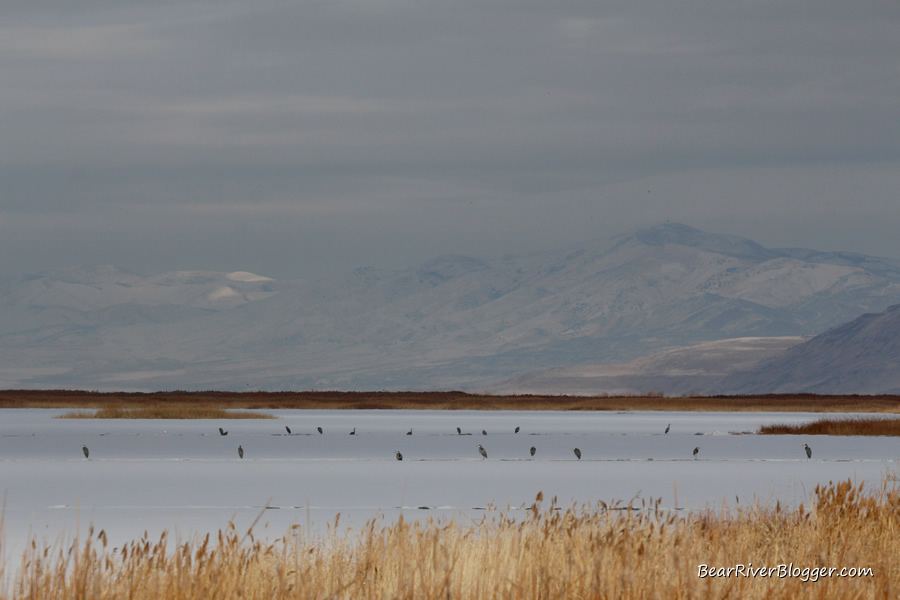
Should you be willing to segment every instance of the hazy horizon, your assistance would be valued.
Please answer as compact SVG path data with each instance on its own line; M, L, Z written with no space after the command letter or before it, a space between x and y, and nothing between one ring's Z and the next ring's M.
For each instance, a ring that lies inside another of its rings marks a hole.
M543 254L547 252L565 253L591 243L609 242L617 238L667 225L672 225L692 227L690 224L670 222L649 223L607 236L597 236L576 240L550 247L543 251L536 250L517 253L503 252L492 255L460 252L449 252L437 255L416 257L417 262L399 263L388 266L379 266L371 264L348 265L345 269L312 274L312 278L346 274L358 269L370 269L401 272L441 258L456 256L489 262L499 260L521 258ZM108 263L74 263L40 271L25 271L2 274L13 278L55 273L78 269L99 269L110 267L122 272L142 277L150 277L177 272L215 272L238 276L240 281L277 280L288 280L294 277L272 277L264 270L264 266L258 271L224 268L220 270L177 267L165 270L142 270L114 262ZM772 250L804 249L808 250L862 255L890 261L900 261L900 257L870 255L850 249L826 250L820 247L782 246L768 246L761 244L765 249ZM722 231L711 231L697 230L715 236L732 236L758 243L756 240Z
M365 266L396 269L448 253L484 257L541 252L595 236L607 236L668 218L708 231L744 236L768 247L801 247L899 258L900 110L896 57L900 52L900 7L892 3L829 7L807 0L786 5L750 3L675 5L650 1L579 6L540 1L461 6L387 0L298 4L277 1L118 4L75 1L0 6L0 123L0 174L5 182L0 197L0 273L40 272L73 265L114 264L143 274L183 269L254 272L281 279L313 276Z

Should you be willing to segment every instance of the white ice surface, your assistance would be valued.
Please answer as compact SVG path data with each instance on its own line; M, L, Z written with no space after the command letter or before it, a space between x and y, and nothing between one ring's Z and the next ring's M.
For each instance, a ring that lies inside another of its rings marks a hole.
M0 485L5 496L4 555L16 556L30 535L51 543L84 534L88 524L106 531L113 546L148 533L153 540L165 529L182 540L226 527L231 519L243 532L263 510L256 534L278 538L294 523L316 536L341 512L341 529L361 526L372 517L479 519L489 505L515 508L530 505L540 490L546 502L555 495L561 505L660 498L664 508L692 509L751 504L754 500L791 506L807 501L816 484L849 479L879 487L886 472L896 470L897 443L894 438L860 437L732 435L754 431L762 424L811 421L823 415L790 413L753 413L389 411L270 411L277 420L78 420L53 418L63 410L0 410ZM807 460L802 444L810 444L814 459ZM478 443L488 451L488 460L480 459ZM90 459L83 459L81 444L89 446ZM580 462L573 453L575 446L583 452ZM697 460L691 456L695 446L701 447ZM238 445L244 447L244 460L238 458ZM404 455L402 463L395 460L396 449ZM529 454L530 446L538 448L533 461ZM224 437L217 432L220 426L230 432Z

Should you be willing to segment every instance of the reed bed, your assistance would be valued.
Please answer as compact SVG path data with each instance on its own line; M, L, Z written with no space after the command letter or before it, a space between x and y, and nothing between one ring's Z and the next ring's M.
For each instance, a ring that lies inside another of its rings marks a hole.
M465 393L458 391L434 392L349 392L327 391L279 392L174 391L145 393L103 392L77 390L0 390L0 408L141 408L149 406L190 405L237 409L306 409L359 410L363 409L450 410L545 410L568 411L627 411L636 410L673 411L743 411L900 413L900 395L845 395L779 394L748 396L667 397L652 393L639 396L494 395Z
M763 426L758 430L758 434L773 435L821 435L844 436L900 436L900 419L892 418L866 417L849 417L836 419L823 418L804 424L776 424Z
M219 419L271 419L276 417L267 414L244 411L233 411L211 406L177 405L154 405L136 408L106 407L93 411L77 411L67 412L56 418L79 419Z
M32 546L15 572L3 576L9 587L0 598L32 599L59 598L192 600L197 598L288 599L324 598L417 599L447 598L462 599L596 599L791 598L798 599L851 598L896 598L900 592L900 535L900 497L884 483L881 489L869 493L849 481L816 488L808 508L753 507L683 514L660 510L658 501L559 510L554 503L542 508L541 495L526 516L514 519L504 513L490 513L477 523L397 521L388 525L374 519L359 531L339 533L338 519L325 535L309 538L299 528L273 542L264 542L230 527L214 536L173 544L165 533L157 542L146 538L109 550L104 531L66 549ZM702 564L714 570L732 568L731 576L701 577ZM840 577L841 569L863 569L854 577ZM768 576L748 576L751 569L765 568ZM837 569L826 576L816 568ZM743 564L743 575L734 571Z

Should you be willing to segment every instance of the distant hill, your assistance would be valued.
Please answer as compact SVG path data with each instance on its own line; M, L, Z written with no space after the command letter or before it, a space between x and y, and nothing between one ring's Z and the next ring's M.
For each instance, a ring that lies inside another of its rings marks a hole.
M781 355L790 348L807 340L809 336L788 336L784 337L760 337L725 339L651 354L623 363L556 368L528 373L485 387L484 391L495 394L558 394L582 396L595 395L609 395L613 396L659 394L672 396L720 393L723 379L736 372L750 370L762 361Z
M865 314L850 322L831 329L768 360L763 361L752 369L731 375L721 380L720 388L730 393L785 392L887 394L900 393L900 305L893 305L883 312L875 314Z
M900 262L850 253L827 253L804 249L770 249L741 237L713 234L676 223L667 223L610 238L590 240L556 252L491 260L462 256L444 256L398 271L363 268L329 278L283 281L243 272L182 271L144 276L109 267L76 268L0 281L0 387L118 390L258 390L403 390L480 389L495 382L546 369L626 362L653 353L725 339L815 335L867 312L879 312L900 301Z
M485 391L500 394L530 394L609 395L643 394L658 392L669 396L687 394L746 394L791 393L844 394L900 394L900 305L895 305L881 313L865 314L850 322L833 328L817 336L726 339L652 354L622 363L557 368L527 373L486 387Z

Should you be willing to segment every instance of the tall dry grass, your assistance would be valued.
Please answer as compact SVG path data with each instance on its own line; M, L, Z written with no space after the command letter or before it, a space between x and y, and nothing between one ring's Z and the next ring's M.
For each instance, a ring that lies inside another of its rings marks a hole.
M525 518L512 519L508 514L491 514L475 525L434 521L423 524L403 520L385 525L375 519L354 534L338 534L337 521L326 536L311 538L293 532L270 544L230 528L213 537L175 544L164 534L158 541L136 540L115 551L108 548L104 531L66 549L32 548L23 558L2 598L182 599L431 598L485 599L616 598L620 599L765 598L896 598L900 592L900 497L887 487L869 494L847 482L816 488L811 505L787 511L776 505L677 516L659 509L658 502L644 502L634 510L615 510L609 507L557 509L536 504ZM793 564L799 570L794 577L747 577L699 577L699 565L733 568L742 563L745 569ZM871 568L871 577L814 576L809 568Z
M763 426L758 430L758 434L779 435L821 435L844 436L900 436L900 419L871 417L847 417L836 419L824 418L803 424L776 424Z

